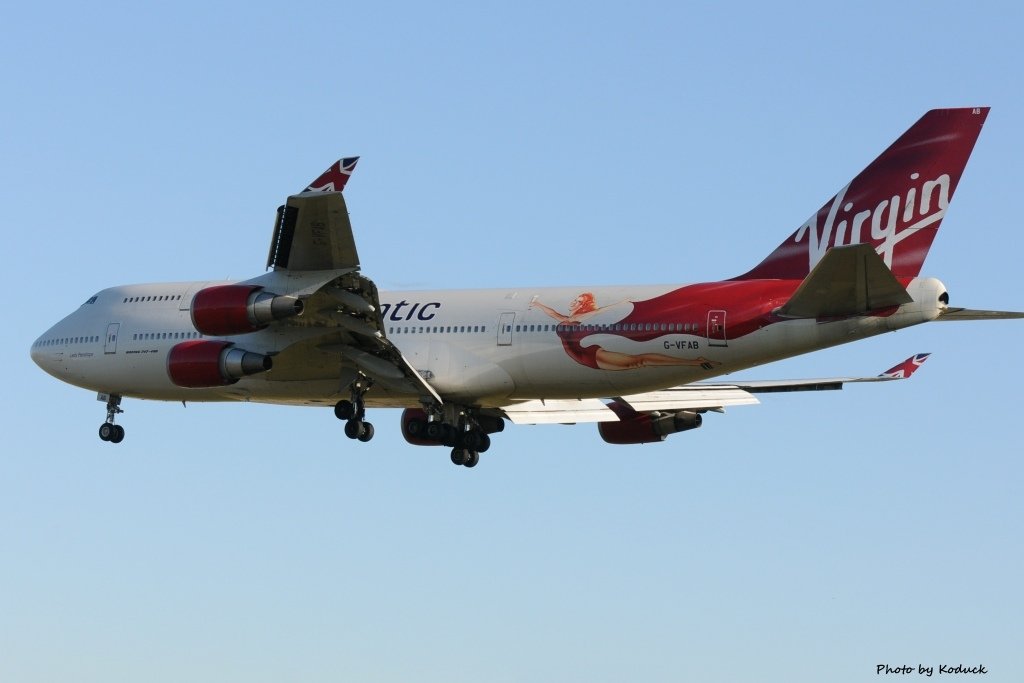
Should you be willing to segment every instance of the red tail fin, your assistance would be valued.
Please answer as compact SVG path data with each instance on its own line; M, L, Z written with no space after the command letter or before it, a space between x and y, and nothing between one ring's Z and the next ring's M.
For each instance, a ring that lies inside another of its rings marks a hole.
M896 276L914 277L918 275L990 108L977 108L939 109L928 112L809 219L758 266L736 279L804 279L830 247L869 242Z

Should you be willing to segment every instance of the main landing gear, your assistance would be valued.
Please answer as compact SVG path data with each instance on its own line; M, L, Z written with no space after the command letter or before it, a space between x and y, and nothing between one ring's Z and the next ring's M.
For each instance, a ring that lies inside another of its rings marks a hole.
M474 450L459 448L453 448L451 455L451 459L452 463L458 466L464 466L470 468L475 467L479 461L479 452Z
M119 443L124 439L125 431L123 427L115 424L115 415L124 412L120 407L120 403L122 398L120 395L111 394L106 397L106 404L107 414L106 421L99 428L98 433L101 440L113 443ZM102 394L99 399L102 400Z
M473 410L445 404L444 406L435 406L425 405L420 417L413 417L402 424L407 438L420 445L442 445L452 447L451 460L456 466L475 467L479 462L480 454L490 449L491 441L488 431L500 431L504 425L498 420L477 415Z
M334 407L335 416L340 420L346 421L345 433L348 438L364 442L370 441L374 435L374 428L372 424L365 421L365 409L363 397L373 383L365 378L359 378L350 385L351 395L351 400L341 400Z
M455 440L455 446L451 453L451 460L453 464L473 468L478 464L480 453L486 452L489 448L491 443L489 435L476 427L472 427L467 431L460 432Z

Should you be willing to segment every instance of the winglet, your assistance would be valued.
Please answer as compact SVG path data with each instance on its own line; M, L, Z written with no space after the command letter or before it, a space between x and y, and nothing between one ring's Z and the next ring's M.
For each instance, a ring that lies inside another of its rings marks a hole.
M880 374L879 378L900 379L907 379L925 362L931 353L919 353L907 359L901 363Z
M358 157L349 157L341 159L333 164L315 180L306 187L302 192L338 192L342 191L351 175L359 159Z

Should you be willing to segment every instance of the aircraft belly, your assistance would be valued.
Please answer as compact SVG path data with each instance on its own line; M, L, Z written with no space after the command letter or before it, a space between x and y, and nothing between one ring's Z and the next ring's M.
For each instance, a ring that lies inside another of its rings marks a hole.
M429 383L443 398L476 402L485 399L499 399L511 395L515 389L515 384L509 372L495 361L484 354L482 348L479 352L443 340L431 340L424 352L423 347L410 360L417 369L424 373Z

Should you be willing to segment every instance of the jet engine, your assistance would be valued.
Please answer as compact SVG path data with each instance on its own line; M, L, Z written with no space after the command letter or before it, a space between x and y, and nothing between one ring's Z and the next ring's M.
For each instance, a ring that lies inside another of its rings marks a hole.
M303 302L295 296L281 296L263 290L260 286L235 284L206 287L195 294L190 308L192 320L197 330L206 335L216 336L249 333L262 328L274 321L298 315L303 312Z
M612 444L638 444L664 441L668 435L701 427L703 417L698 413L692 411L639 413L619 402L612 402L609 406L621 419L616 422L604 422L598 423L599 432L603 440Z
M428 423L426 412L421 409L410 408L404 410L401 417L401 428L402 434L406 441L412 445L425 446L438 446L443 444L440 439L429 439L425 436Z
M173 383L178 386L192 388L213 387L233 384L243 377L267 371L272 367L271 357L238 348L231 342L208 340L194 340L180 343L170 349L167 364L167 373Z

